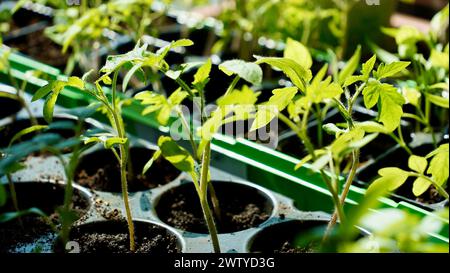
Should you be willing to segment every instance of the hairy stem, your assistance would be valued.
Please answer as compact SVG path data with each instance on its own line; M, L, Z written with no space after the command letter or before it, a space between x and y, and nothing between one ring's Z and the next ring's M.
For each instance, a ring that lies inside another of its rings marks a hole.
M207 185L211 183L208 180L210 159L211 151L210 146L211 142L210 141L206 144L204 152L202 156L202 164L200 180L200 199L201 205L207 226L210 234L213 247L215 253L220 253L220 246L218 238L218 234L216 226L208 203L207 192Z

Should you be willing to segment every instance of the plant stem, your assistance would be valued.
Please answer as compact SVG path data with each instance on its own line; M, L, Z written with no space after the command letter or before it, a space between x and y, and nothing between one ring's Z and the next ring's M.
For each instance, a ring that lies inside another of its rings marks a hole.
M357 167L359 164L359 149L355 149L352 153L352 164L350 172L345 182L343 190L341 194L340 201L341 206L344 206L345 202L347 196L353 181L356 173ZM327 227L325 238L327 237L336 223L338 218L338 213L336 212L334 213L333 213L332 217ZM340 217L339 217L342 223L344 222L342 218Z
M322 130L323 122L321 113L319 104L315 104L316 110L316 115L315 115L317 119L318 123L317 128L318 146L318 147L322 147L323 145L323 137Z
M18 212L20 211L18 203L17 195L14 183L12 180L11 174L8 173L6 176L7 176L8 183L11 196L11 197L15 211ZM23 227L22 220L21 222L21 218L19 215L18 219L21 226Z
M30 119L31 123L32 126L37 125L38 125L38 123L36 119L32 113L31 110L28 105L23 98L22 95L21 89L17 81L13 76L10 68L7 69L8 76L12 85L13 85L16 90L16 93L17 99L21 105L25 110Z
M200 199L201 205L207 226L210 234L213 247L215 253L220 253L220 246L218 238L218 234L216 226L208 203L207 194L207 185L211 183L208 181L210 158L211 150L210 146L211 142L209 140L205 147L204 152L202 156L202 164L200 180Z
M306 134L303 134L300 129L298 129L297 125L294 123L282 113L279 113L278 117L289 127L292 129L303 142L308 152L312 157L313 160L316 160L317 158L315 154L313 145L312 144ZM320 174L322 179L325 183L328 189L331 194L332 198L340 219L344 215L342 207L340 206L340 202L338 194L334 189L333 185L332 184L329 180L327 174L323 171L325 170L320 170Z
M123 146L125 145L120 145L120 154L121 160L120 162L121 178L122 196L124 201L129 232L130 246L130 251L133 252L135 251L135 244L134 225L132 217L131 210L129 203L128 193L127 174L126 175L127 159L128 155L127 154L126 147Z
M233 91L236 85L240 79L240 77L239 76L235 76L235 77L232 82L227 89L225 94L223 95L225 96L229 94L229 93Z
M124 202L127 220L129 232L130 242L130 251L134 252L135 250L134 223L133 222L131 210L129 203L128 191L127 174L127 168L129 157L129 145L128 141L124 144L119 145L120 155L120 165L121 179L122 197ZM112 115L117 129L118 136L121 138L126 138L122 120L120 116L114 111L112 111Z

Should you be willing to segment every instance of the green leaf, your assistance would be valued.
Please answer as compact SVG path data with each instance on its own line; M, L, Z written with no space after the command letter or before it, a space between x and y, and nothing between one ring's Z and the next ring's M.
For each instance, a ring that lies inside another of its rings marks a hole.
M370 76L370 72L371 73L374 67L376 60L377 60L376 55L375 53L369 60L362 65L362 69L361 71L362 75L366 81Z
M432 156L427 173L432 175L432 178L437 184L442 185L446 182L449 176L449 144L442 144L434 151L427 156L428 159L431 155Z
M194 85L201 83L204 83L208 78L209 77L212 65L211 60L209 57L208 60L199 68L194 76L194 81L191 83Z
M47 123L51 123L53 119L53 114L55 105L58 97L60 93L60 91L54 90L47 98L44 103L43 114L44 118Z
M421 96L421 94L418 90L414 88L404 87L403 89L402 87L402 92L405 98L406 102L406 103L411 104L415 106L418 106L419 104L419 100Z
M345 132L346 131L336 126L335 124L331 123L326 123L328 124L324 124L322 127L326 133L327 133L331 135L339 136L341 134Z
M380 64L380 65L377 70L374 74L375 77L379 80L390 77L394 76L403 71L409 66L410 62L399 61L397 62L393 62L389 64L383 64L385 63Z
M423 194L426 190L427 191L431 184L429 181L424 178L420 177L418 177L413 183L413 190L412 188L413 193L415 196L419 196Z
M287 88L277 89L273 90L273 94L269 101L264 105L259 106L256 114L255 119L250 130L253 131L263 127L270 123L279 113L285 109L292 100L299 90L295 87L285 87Z
M167 100L167 101L171 108L180 104L184 99L188 97L188 93L180 88L179 87L176 91L171 94Z
M234 90L232 91L228 94L219 98L217 101L217 105L219 106L234 105L254 105L257 101L260 92L255 92L251 89L248 86L244 85L241 90Z
M262 76L263 72L259 65L250 62L246 62L241 60L230 60L226 61L219 65L219 69L229 76L235 74L249 82L255 85L260 84L262 80Z
M423 174L427 167L428 163L426 159L426 158L414 155L413 155L409 157L408 163L408 167L412 170L416 171L418 173Z
M37 131L46 129L49 127L46 125L35 125L30 127L29 127L22 130L15 134L11 140L10 139L9 145L8 147L12 146L13 142L14 143L23 136L31 133Z
M141 115L146 115L150 113L156 112L158 121L160 125L165 125L169 122L172 110L184 100L188 95L188 93L184 91L179 87L175 92L174 91L167 100L164 95L158 94L154 92L146 91L138 93L135 97L135 99L140 100L142 105L150 105L144 109Z
M296 165L294 169L297 170L303 166L303 165L312 160L312 155L307 155L298 163ZM327 153L327 151L323 149L319 149L321 150L315 150L314 153L317 156L321 156L326 153Z
M177 144L171 137L161 136L158 140L158 145L160 148L161 153L163 157L179 170L188 173L192 176L194 181L197 181L197 176L195 170L195 161L189 152L182 147Z
M295 61L306 69L310 69L313 63L312 58L306 46L305 46L301 43L290 38L288 38L284 52L284 57Z
M392 191L404 184L409 176L408 173L398 168L394 167L387 167L389 168L384 168L379 170L378 174L382 176L381 177L377 179L370 185L368 190L369 190L373 187L384 187L390 191Z
M141 45L138 41L134 49L124 54L116 55L112 55L108 56L105 65L99 71L106 74L106 76L111 73L119 69L123 66L128 63L132 63L134 65L144 61L144 54L146 51L148 45L146 44Z
M4 223L15 219L23 216L33 214L43 217L47 217L44 212L37 208L29 208L29 209L18 211L20 212L8 212L0 214L0 223Z
M294 85L298 87L301 91L306 92L306 86L312 78L312 74L311 70L307 70L293 60L285 58L271 57L257 57L256 64L266 63L275 68L282 70L287 77L291 80Z
M364 76L360 75L358 76L351 76L347 78L346 79L343 86L346 87L351 85L355 83L356 82L360 81L364 81L366 80Z
M78 77L73 76L68 78L66 85L74 87L81 89L85 89L84 88L85 85L83 80Z
M174 49L172 48L182 47L186 47L194 45L194 42L192 40L188 39L182 39L178 40L172 43L171 48Z
M127 73L124 78L122 86L122 91L125 92L126 92L129 82L134 74L138 72L139 70L143 75L142 66L143 64L141 63L137 63L139 64L134 65Z
M200 136L202 140L208 141L212 139L214 134L216 133L218 129L222 126L225 118L232 110L232 108L228 107L218 107L211 115L211 117L199 128L198 129L198 135Z
M153 155L148 162L147 162L143 168L142 173L144 175L150 169L153 164L153 162L157 160L162 154L161 149L160 151L159 149L155 151Z
M158 62L161 60L164 59L168 52L172 49L174 49L180 47L185 47L190 46L194 44L191 40L187 39L181 39L176 41L175 41L168 45L164 47L159 49L156 53L158 56L158 58L154 60Z
M427 92L426 96L429 101L434 104L440 107L448 109L449 107L449 98L443 98L445 97L429 94Z
M54 82L51 82L37 90L35 94L34 94L32 98L32 102L36 101L46 96L52 91L54 86Z
M128 139L126 138L115 137L111 137L111 138L106 139L106 141L104 141L104 146L106 149L110 149L111 148L115 145L122 145L126 143L127 143Z
M369 133L382 133L386 134L389 133L383 125L374 121L365 121L363 122L356 122L354 126L362 129L366 132Z
M352 76L358 67L360 60L361 50L361 46L358 46L358 47L354 54L347 63L345 67L339 73L338 78L339 84L343 85L348 77Z
M378 103L380 104L379 110L380 114L379 119L384 125L387 131L391 132L400 125L400 121L403 114L402 106L405 102L404 98L397 90L394 86L376 81L372 81L364 88L363 93L365 106L370 109Z

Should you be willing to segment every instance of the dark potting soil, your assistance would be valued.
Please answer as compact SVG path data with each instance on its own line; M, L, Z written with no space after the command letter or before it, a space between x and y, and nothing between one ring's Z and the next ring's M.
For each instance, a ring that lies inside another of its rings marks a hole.
M268 198L256 189L243 185L235 183L219 182L213 182L214 187L218 198L221 217L215 216L215 222L219 233L223 233L236 232L258 226L270 217L273 207ZM163 195L156 206L156 211L160 219L171 226L187 231L199 233L207 233L208 231L193 183L187 183L170 190Z
M315 220L306 221L294 220L296 221L283 222L263 229L263 230L256 234L250 246L250 252L265 253L308 253L317 252L322 235L324 230L324 226L328 222L322 221L313 221Z
M10 116L20 111L22 107L18 101L12 99L6 98L0 96L0 119Z
M51 246L57 235L52 229L48 222L44 218L36 216L24 216L17 220L10 221L0 225L0 253L20 253L43 252L47 252L51 250Z
M82 157L75 174L75 181L79 184L94 190L113 192L121 192L120 166L114 154L109 150L99 150ZM144 166L152 156L155 151L145 148L133 147L130 150L130 158L135 178L128 180L128 191L133 192L147 190L169 183L179 176L180 172L162 157L155 161L152 166L145 175L141 174Z
M57 236L57 231L53 230L51 224L59 229L59 218L56 209L63 204L64 196L64 186L51 183L29 182L20 182L15 184L19 209L38 208L45 213L49 217L47 219L37 215L31 214L0 224L0 253L14 252L19 253L42 252L51 252L53 243ZM89 200L75 189L73 196L72 203L72 210L76 213L78 217L82 217L87 211L90 205ZM11 199L0 211L0 213L11 212L15 211Z
M60 69L64 69L69 57L68 54L63 54L61 46L55 43L47 37L45 35L43 30L39 30L28 35L4 42L9 46L16 49L22 53L27 55L37 60Z
M105 222L99 222L77 227L71 231L70 239L79 243L81 253L131 253L129 249L129 236L126 222L110 221ZM177 237L171 234L165 229L159 226L143 222L134 222L135 228L135 232L136 248L135 253L157 253L161 254L166 253L177 253L181 252Z

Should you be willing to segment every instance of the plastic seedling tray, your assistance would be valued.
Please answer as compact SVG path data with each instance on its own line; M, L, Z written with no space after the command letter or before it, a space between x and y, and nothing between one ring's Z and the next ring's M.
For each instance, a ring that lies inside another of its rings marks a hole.
M293 200L295 207L301 211L319 211L332 212L332 203L328 192L318 175L313 173L307 165L298 171L294 171L294 166L299 160L244 139L235 139L221 135L216 135L212 145L213 155L212 165L232 175L264 187ZM151 142L155 142L159 135L168 133L168 127L159 127L155 119L150 116L142 117L141 113L142 107L136 103L124 110L124 117L130 132L139 136L143 136ZM89 102L89 97L70 89L65 89L62 93L61 98L58 102L63 106L70 107L85 105ZM432 213L413 205L403 202L398 203L390 199L383 198L383 206L403 209L407 208L421 217L424 217ZM352 185L347 201L347 208L358 203L364 195L364 190ZM35 69L39 63L25 59L18 69L14 63L14 76L20 79L25 79L23 69ZM438 234L430 234L434 238L448 243L448 221L441 219L446 222L443 230ZM45 81L37 79L26 79L30 81L28 92L32 93L38 88L44 85ZM10 58L17 58L14 53ZM56 77L65 77L60 75L52 75Z

